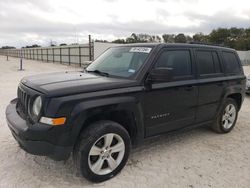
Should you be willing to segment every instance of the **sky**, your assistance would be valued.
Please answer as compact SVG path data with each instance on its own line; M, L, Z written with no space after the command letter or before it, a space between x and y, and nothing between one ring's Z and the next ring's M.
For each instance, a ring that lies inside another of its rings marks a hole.
M201 31L206 34L219 27L242 27L246 28L250 27L250 0L150 0L0 0L0 47L6 45L18 47L35 44L46 46L50 45L51 41L56 44L65 43L69 44L74 43L87 43L89 33L93 39L100 39L112 41L117 38L124 38L129 36L133 33L144 33L156 35L161 35L165 33L172 33L174 34L183 33L191 35Z

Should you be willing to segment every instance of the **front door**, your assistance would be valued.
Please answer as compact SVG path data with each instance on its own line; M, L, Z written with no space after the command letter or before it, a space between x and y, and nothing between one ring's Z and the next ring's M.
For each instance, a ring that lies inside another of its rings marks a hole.
M146 91L143 102L144 118L144 124L146 128L146 136L149 136L182 128L189 125L193 124L195 120L198 95L197 81L194 76L194 66L192 62L192 55L191 50L187 49L168 49L166 48L160 52L156 60L154 67L173 68L173 77L171 81L166 82L154 83L156 82L150 84L151 88Z

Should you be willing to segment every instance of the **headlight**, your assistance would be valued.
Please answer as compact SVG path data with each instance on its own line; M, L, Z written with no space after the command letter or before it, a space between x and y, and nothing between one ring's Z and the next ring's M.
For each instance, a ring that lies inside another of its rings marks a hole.
M34 100L32 108L32 113L37 116L39 115L42 107L42 100L41 96L39 96Z

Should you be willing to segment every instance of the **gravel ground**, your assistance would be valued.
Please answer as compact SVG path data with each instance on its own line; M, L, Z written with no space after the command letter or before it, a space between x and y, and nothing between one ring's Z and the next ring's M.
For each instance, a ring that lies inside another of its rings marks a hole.
M0 57L0 131L0 188L19 187L31 188L38 187L75 187L116 187L157 187L204 188L208 187L245 188L250 188L250 96L246 96L243 106L240 113L236 127L230 134L223 135L215 134L206 128L202 128L179 134L168 136L166 135L148 140L142 145L132 151L129 161L121 173L114 178L106 182L99 184L92 184L77 175L71 158L67 161L54 161L46 157L34 156L26 153L18 147L7 126L5 119L5 109L10 100L16 97L16 91L19 80L24 76L41 73L71 70L77 70L78 68L49 63L33 62L29 60L24 60L24 71L18 71L18 59L12 58L7 62L5 57ZM250 74L250 67L245 67L245 72Z

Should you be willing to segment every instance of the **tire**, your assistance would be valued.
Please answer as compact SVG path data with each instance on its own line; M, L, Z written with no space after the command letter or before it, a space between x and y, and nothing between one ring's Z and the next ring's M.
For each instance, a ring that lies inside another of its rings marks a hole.
M212 128L215 132L220 133L229 133L234 127L236 123L238 115L238 106L235 100L231 98L227 98L223 104L221 109L217 117L215 122L212 126Z
M116 175L122 170L126 163L128 159L131 147L130 137L126 129L119 124L114 122L104 120L106 121L99 121L89 125L81 134L79 139L73 152L73 155L76 167L83 177L92 182L101 182L110 179Z

